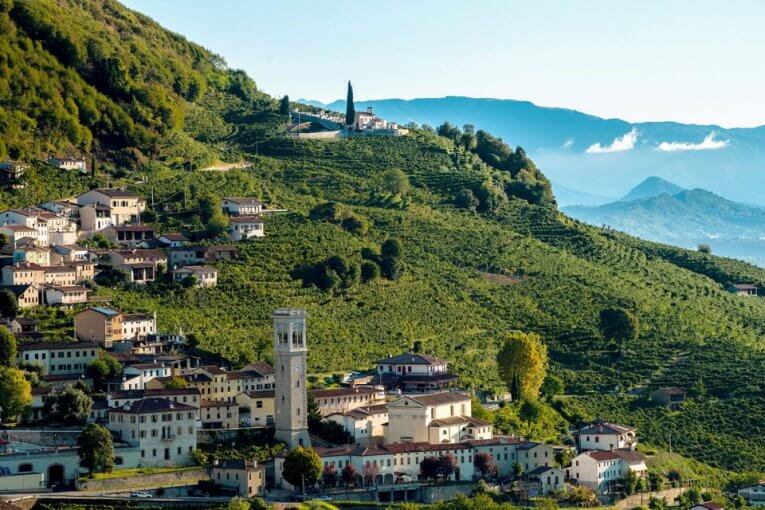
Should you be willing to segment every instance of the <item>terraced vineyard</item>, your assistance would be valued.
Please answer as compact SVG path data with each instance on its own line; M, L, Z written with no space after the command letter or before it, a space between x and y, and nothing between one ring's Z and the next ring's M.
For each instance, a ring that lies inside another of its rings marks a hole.
M410 136L395 138L353 138L326 142L285 139L281 134L288 119L278 111L278 101L263 94L243 72L226 68L223 60L114 2L16 0L0 19L15 31L4 49L17 62L43 62L51 65L37 73L19 73L14 82L36 97L42 82L54 86L55 105L71 98L82 113L91 98L122 121L105 129L110 117L80 118L77 140L61 129L20 131L6 144L11 156L33 159L50 150L94 152L104 163L95 177L64 174L35 164L26 189L0 192L0 207L17 207L72 195L99 184L124 185L153 200L158 230L201 233L200 202L209 195L257 196L290 212L267 219L265 240L241 243L239 261L221 263L217 289L97 288L97 294L112 296L112 304L127 311L157 311L161 330L189 332L201 348L224 355L238 364L271 356L270 312L276 307L297 306L309 309L310 368L321 373L371 367L375 360L422 341L424 351L448 358L465 386L492 390L500 386L494 359L501 333L514 329L538 332L549 347L552 370L563 377L577 416L600 415L639 425L648 440L661 446L664 423L687 436L677 445L687 454L731 470L763 469L762 416L765 321L765 300L739 298L723 291L727 281L765 282L765 271L747 264L641 241L619 233L586 226L558 213L549 195L546 180L521 152L502 146L496 161L478 149L469 151L428 129L414 129ZM358 265L363 248L375 248L392 236L402 241L405 270L397 280L382 279L329 292L302 285L294 270L339 254ZM700 381L710 395L732 400L698 400L676 415L601 396L661 385L695 386ZM600 311L613 305L630 309L640 320L640 335L616 353L597 328ZM115 92L89 74L87 49L99 47L125 60L136 73L124 77L129 89ZM309 218L311 208L330 199L368 222L368 232L355 235L332 223ZM43 312L43 328L59 339L67 336L72 311ZM252 161L251 169L205 172L189 170L225 158ZM383 172L400 168L412 186L404 193L390 193L382 179ZM74 63L59 58L56 52L62 47L83 49ZM457 208L456 195L472 195L478 211ZM27 100L21 113L48 115ZM141 98L129 97L133 91L150 91ZM137 123L125 112L138 111ZM135 42L143 51L126 50ZM33 30L55 25L56 30Z

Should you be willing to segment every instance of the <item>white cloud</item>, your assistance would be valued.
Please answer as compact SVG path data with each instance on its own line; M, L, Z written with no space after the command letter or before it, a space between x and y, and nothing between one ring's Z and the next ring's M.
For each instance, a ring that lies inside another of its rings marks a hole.
M692 143L672 141L673 142L662 142L657 146L657 150L666 152L681 151L714 150L722 149L728 146L731 140L715 140L716 132L712 131L704 138L702 142L696 144Z
M573 147L574 141L573 137L572 139L568 139L562 144L560 148L565 151L569 151Z
M616 137L610 145L602 146L599 142L594 144L587 148L585 152L590 154L607 153L618 152L632 150L635 146L639 133L634 127L630 132L626 133L622 136Z

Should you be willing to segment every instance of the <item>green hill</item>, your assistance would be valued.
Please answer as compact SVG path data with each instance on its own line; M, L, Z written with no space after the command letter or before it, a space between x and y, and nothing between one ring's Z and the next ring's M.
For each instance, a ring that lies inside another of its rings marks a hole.
M564 207L564 212L578 219L594 225L605 225L643 238L690 248L703 244L709 244L713 252L755 262L760 266L765 265L762 250L765 245L765 209L730 201L708 191L700 189L685 190L675 193L659 192L659 186L654 186L656 195L629 201L622 200L594 207L578 206ZM629 193L638 192L649 192L649 188L642 185Z
M473 144L452 132L443 137L428 129L414 129L411 136L396 138L355 138L326 142L283 139L277 102L255 91L253 81L223 65L222 60L113 2L16 0L12 8L4 1L2 24L15 35L1 43L0 57L16 66L31 65L39 75L39 82L16 73L24 93L68 104L90 96L103 114L97 122L73 107L68 123L91 132L91 142L38 119L23 129L2 123L7 153L23 157L38 157L51 148L95 151L106 164L95 176L75 177L38 165L29 173L37 188L0 194L1 205L20 205L71 194L103 181L107 170L112 184L124 184L154 200L156 214L146 219L163 231L202 231L205 202L210 195L257 195L290 213L268 217L265 240L240 244L240 260L221 264L218 288L188 289L172 286L97 288L99 294L112 296L112 305L131 311L158 311L160 329L188 332L201 348L225 355L238 363L271 356L271 311L278 306L299 306L309 310L310 368L318 373L369 367L379 358L421 342L425 351L450 359L467 387L490 390L500 385L494 360L500 334L512 328L538 332L549 347L553 371L563 376L569 394L581 395L666 384L704 384L711 395L733 396L756 407L765 390L765 354L761 340L765 331L765 305L761 300L740 298L724 292L722 285L735 277L765 283L765 271L746 264L650 243L578 223L557 211L545 177L524 154L479 131ZM364 249L374 249L391 236L402 241L405 267L401 276L324 291L302 284L297 270L337 254L358 266ZM612 305L630 308L641 320L641 334L619 354L597 331L599 311ZM96 44L126 69L126 90L115 90L87 72ZM333 200L369 228L349 228L308 214L317 204ZM220 157L247 157L253 167L225 172L188 171L203 160ZM707 411L744 435L750 432L728 405L709 404ZM67 313L44 310L44 329L63 336L72 323ZM387 171L400 168L412 186L407 192L391 194ZM44 115L31 104L3 104L2 115L14 117ZM721 468L765 469L764 455L746 457L748 465L722 459ZM677 450L708 460L712 446L700 445ZM197 94L174 82L178 72L202 87ZM115 130L97 127L112 116L125 120ZM740 443L757 451L761 440L742 436ZM698 423L712 434L715 421Z

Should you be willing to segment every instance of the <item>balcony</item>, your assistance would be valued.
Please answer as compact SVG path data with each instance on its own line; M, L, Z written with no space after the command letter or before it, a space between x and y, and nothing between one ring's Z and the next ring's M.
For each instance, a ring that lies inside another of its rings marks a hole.
M168 433L170 434L164 434L161 436L161 440L164 442L172 442L176 437L176 435L172 433Z

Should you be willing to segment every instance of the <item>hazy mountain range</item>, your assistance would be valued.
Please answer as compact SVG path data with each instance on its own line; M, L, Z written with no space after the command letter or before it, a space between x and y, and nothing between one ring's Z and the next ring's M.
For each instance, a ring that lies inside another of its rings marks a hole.
M649 176L656 176L676 182L686 189L703 188L735 201L765 205L765 197L761 192L765 183L765 127L728 129L713 125L691 125L671 122L632 123L618 119L605 119L569 109L542 107L526 101L461 97L446 97L413 100L390 99L356 102L356 109L371 107L381 117L403 123L414 122L436 126L444 121L459 125L469 123L498 135L512 145L522 145L551 180L561 206L576 203L594 204L607 202L609 197L619 197ZM339 111L345 111L345 101L324 104L314 101L303 102Z
M562 207L565 213L577 219L598 226L608 226L647 239L692 248L702 243L709 244L716 254L748 260L761 266L765 266L765 209L734 202L702 189L684 189L672 183L657 177L650 177L634 188L620 200L598 206L585 206L581 205Z

